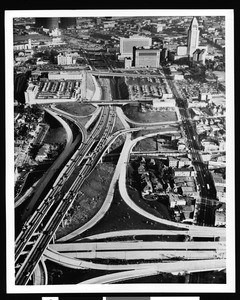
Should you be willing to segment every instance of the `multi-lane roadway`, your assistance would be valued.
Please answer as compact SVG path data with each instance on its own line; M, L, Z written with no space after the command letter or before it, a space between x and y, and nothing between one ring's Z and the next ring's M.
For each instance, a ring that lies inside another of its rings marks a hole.
M47 246L48 246L62 220L78 195L80 188L84 181L91 172L105 150L115 123L115 107L111 106L102 107L98 118L89 135L72 156L64 168L47 195L39 205L37 209L25 224L16 240L15 251L16 284L21 285L27 284L35 268ZM186 107L180 107L180 111L187 136L190 149L201 187L201 195L205 197L208 196L204 170L200 155L195 133L190 120ZM132 248L134 244L129 242L128 248L124 250L125 252L113 251L115 248L110 250L116 255L126 255L127 252L132 252L134 259L134 255L139 255L139 249L140 243L136 244L138 250L134 252ZM134 74L117 73L113 72L94 72L90 72L95 75L99 74L113 76L133 76ZM211 250L213 252L218 250L224 255L225 251L219 243L215 244L211 243ZM109 85L105 82L105 94L107 99L111 101ZM173 83L169 81L169 83L177 99L181 98ZM142 251L141 255L150 255L153 249L149 250L149 245L145 244L144 253ZM96 243L91 243L91 251L90 256L96 255ZM209 250L202 244L204 252L201 257L206 257ZM81 249L82 256L86 256L89 249ZM159 245L154 250L159 258L160 252ZM108 255L108 251L105 248L101 250L102 255ZM199 254L194 249L193 256L195 260ZM172 250L176 257L176 244ZM165 249L163 255L167 255L166 248L164 245ZM184 251L181 255L185 255L186 249ZM125 180L123 176L119 179ZM135 74L138 77L143 75ZM149 74L145 76L151 77ZM196 243L193 247L197 247ZM186 247L186 242L183 248ZM191 250L188 253L190 256ZM215 257L214 254L210 257ZM102 79L105 81L109 79Z
M64 174L54 185L32 216L28 221L19 235L16 240L15 251L16 255L15 259L16 269L16 284L26 284L30 277L43 252L49 243L63 218L77 196L80 187L95 165L101 154L107 139L113 128L115 120L115 109L111 107L103 107L98 120L93 129L86 143L80 146L67 164ZM51 211L51 216L49 220L49 211Z
M209 179L208 172L207 168L202 161L202 159L199 150L201 150L198 140L198 136L195 130L194 125L188 111L187 104L187 100L183 98L177 89L173 80L168 79L169 86L170 86L177 100L177 103L179 107L179 111L181 115L183 127L185 131L188 144L192 158L193 165L194 165L197 172L197 178L200 185L201 196L205 198L214 198L209 187L213 183Z

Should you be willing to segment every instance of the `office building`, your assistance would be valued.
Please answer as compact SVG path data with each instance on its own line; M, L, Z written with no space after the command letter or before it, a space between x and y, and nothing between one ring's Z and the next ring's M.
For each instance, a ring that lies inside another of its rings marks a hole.
M33 83L29 83L28 87L24 93L25 99L25 103L31 105L31 104L35 104L36 102L36 96L39 90L39 87L36 85L31 84Z
M133 47L150 47L152 44L152 38L139 36L133 36L129 38L120 38L120 54L119 58L120 60L124 60L125 57L129 57L132 58L133 56Z
M199 56L199 55L201 51L200 49L197 49L193 52L192 57L192 58L194 62L198 62Z
M76 57L74 57L74 55L70 53L66 53L65 55L61 53L59 53L57 57L57 61L58 65L69 65L76 64Z
M206 49L203 49L200 48L196 49L193 53L193 58L192 56L193 62L198 63L205 64L206 54L207 53Z
M201 64L205 65L205 62L207 51L206 49L201 49L201 51L200 51L198 59L200 63L203 63Z
M199 29L198 22L196 17L194 17L191 22L190 27L188 31L187 49L187 53L191 59L192 55L193 56L194 51L198 48L199 40Z
M133 50L133 63L135 67L155 67L155 68L159 67L160 61L160 54L161 50L160 49L156 49L150 48L148 49L143 47L139 48L134 47Z

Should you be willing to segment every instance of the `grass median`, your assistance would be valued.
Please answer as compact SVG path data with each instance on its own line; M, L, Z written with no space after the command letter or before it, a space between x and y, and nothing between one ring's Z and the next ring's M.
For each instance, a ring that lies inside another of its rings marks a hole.
M58 229L56 233L57 239L62 237L70 233L83 225L88 221L98 212L102 205L105 199L115 168L115 166L109 163L100 163L85 181L82 186L79 195L66 215L62 224Z

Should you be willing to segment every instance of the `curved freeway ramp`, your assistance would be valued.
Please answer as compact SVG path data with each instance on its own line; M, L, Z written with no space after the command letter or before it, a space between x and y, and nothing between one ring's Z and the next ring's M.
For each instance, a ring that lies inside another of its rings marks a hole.
M104 239L120 237L124 237L131 236L135 237L144 236L154 236L154 235L158 236L167 235L165 236L172 235L183 235L191 237L204 237L217 238L218 236L214 233L210 232L206 232L202 233L201 228L198 232L197 228L196 230L188 229L190 230L161 230L145 229L147 230L142 229L136 230L138 229L134 230L125 230L109 232L97 234L77 239L76 242L79 241Z
M123 111L122 110L122 114L124 118L126 121L127 122L134 125L139 126L150 126L167 125L172 125L176 124L176 125L181 123L181 121L179 120L179 115L177 111L176 112L177 118L178 120L174 121L170 121L156 122L151 122L147 123L141 122L137 122L129 118L125 115Z
M57 242L63 242L70 241L83 232L92 227L100 221L108 210L109 209L113 199L113 195L114 187L119 177L119 175L122 165L122 163L121 154L118 162L112 179L109 188L107 195L104 202L102 206L95 216L85 224L79 228L65 236L57 240ZM128 144L126 143L129 143L131 137L129 133L128 132L125 142L124 146Z
M137 142L147 137L147 136L151 136L154 134L149 134L143 137L139 137L135 139L130 141L122 151L121 155L123 160L123 162L121 172L119 178L118 185L119 183L119 191L122 198L126 203L126 204L138 213L152 220L169 226L173 226L177 228L186 229L194 231L196 230L203 233L208 232L220 236L225 236L226 234L226 228L206 227L186 224L175 222L157 217L147 212L143 209L138 206L130 197L127 191L126 185L127 171L127 163L129 162L130 154L133 148Z
M168 263L164 263L156 265L148 269L127 271L111 274L106 275L87 280L79 283L80 284L104 284L115 283L128 280L156 275L160 273L164 273L181 274L197 272L203 272L215 270L225 270L226 266L225 260L202 260L200 261L183 261Z
M97 270L118 271L128 270L143 269L148 269L153 267L163 263L158 263L154 262L152 263L130 264L116 264L118 265L110 264L105 264L95 263L75 258L71 257L68 256L62 253L60 253L50 248L49 248L45 250L44 254L44 258L66 267L74 269L92 269Z
M64 161L67 157L69 152L69 150L73 141L73 135L71 129L67 123L60 117L54 112L49 109L45 108L45 112L46 111L59 121L65 130L67 134L67 142L65 147L63 151L60 155L54 162L52 166L48 169L46 173L39 181L34 191L35 192L31 201L31 203L29 206L29 212L31 211L35 204L38 200L39 197L42 193L46 187L50 180L58 169L59 169ZM21 199L15 203L15 207L16 207L22 203ZM26 214L25 213L25 218L28 214L30 213Z
M43 260L40 260L40 261L35 270L33 274L33 284L36 285L47 285L48 281L48 274L46 266Z
M109 188L106 198L102 206L95 216L85 224L79 228L74 231L63 237L58 239L57 242L64 242L69 241L75 238L83 232L87 230L92 227L100 221L108 210L112 202L113 197L113 193L114 187L119 177L120 172L122 165L122 159L120 154L120 156L111 182ZM126 130L126 131L131 130L129 125L127 123L123 117L122 111L121 109L117 107L116 112L124 126ZM123 130L123 133L126 133L126 138L123 149L128 146L127 145L131 139L131 135ZM114 135L114 139L110 142L113 143L118 136L118 132ZM107 144L110 146L112 144Z

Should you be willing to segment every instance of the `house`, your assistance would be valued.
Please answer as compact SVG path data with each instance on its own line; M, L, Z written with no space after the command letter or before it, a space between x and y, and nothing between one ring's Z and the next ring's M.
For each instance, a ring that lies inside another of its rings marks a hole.
M138 174L147 174L148 173L145 169L145 165L144 164L140 164L140 166L138 168Z
M148 195L151 194L153 192L153 188L151 183L149 180L142 183L142 196L145 197L143 196Z

